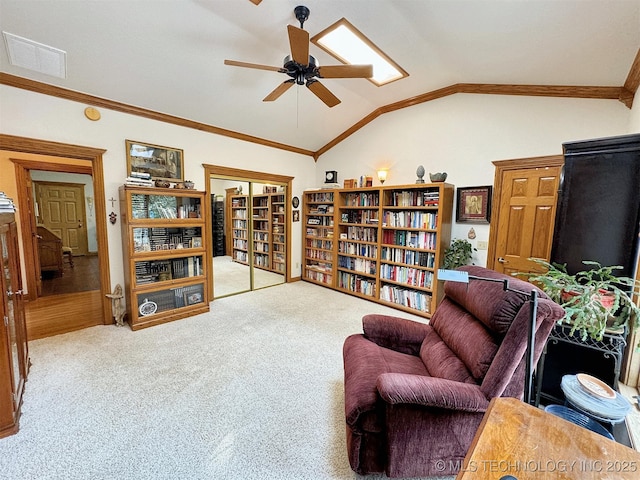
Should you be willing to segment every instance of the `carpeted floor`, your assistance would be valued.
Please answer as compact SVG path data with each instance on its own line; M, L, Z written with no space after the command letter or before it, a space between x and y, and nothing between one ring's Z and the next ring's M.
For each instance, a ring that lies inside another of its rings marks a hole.
M229 295L251 290L250 281L250 266L233 261L230 256L213 257L213 271L214 297L217 299ZM254 290L284 283L284 275L254 267Z
M33 365L27 384L19 434L0 440L0 478L9 480L140 479L166 480L261 479L361 479L350 470L346 456L343 405L342 366L342 344L346 335L361 331L361 315L372 312L400 313L376 304L303 282L297 282L215 300L209 313L135 332L126 327L102 326L31 342L30 354Z

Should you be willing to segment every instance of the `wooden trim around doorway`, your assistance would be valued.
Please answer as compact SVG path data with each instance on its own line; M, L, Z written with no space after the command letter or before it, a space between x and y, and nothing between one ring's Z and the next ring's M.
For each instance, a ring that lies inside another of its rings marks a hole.
M263 183L285 184L287 199L290 198L292 190L292 182L294 177L270 173L246 170L230 167L202 164L205 171L206 198L210 200L211 192L210 180L211 176L222 177L226 177L230 179ZM286 261L285 282L288 283L292 281L291 272L291 237L292 213L291 202L286 200L286 212L285 221L287 226L286 231ZM206 228L211 232L211 220L212 216L211 207L211 201L205 202ZM211 241L207 243L207 253L208 271L213 273L213 254ZM209 280L207 288L209 289L209 298L214 298L213 286L213 282Z
M96 231L100 269L100 285L102 312L102 324L110 324L114 322L111 313L111 300L105 296L111 292L105 193L102 156L107 150L29 138L0 134L0 149L8 151L60 157L60 163L54 163L17 159L13 160L16 168L16 180L19 185L25 185L28 178L28 170L32 169L70 173L83 173L92 175L94 191L94 207L96 218ZM24 256L27 273L27 286L30 300L36 285L34 265L29 263L35 258L33 242L25 240L34 238L33 233L34 224L31 219L32 212L27 208L20 208L20 219L23 232L22 252ZM18 206L30 204L26 191L22 188L18 188ZM91 165L79 165L65 164L65 158L87 160Z

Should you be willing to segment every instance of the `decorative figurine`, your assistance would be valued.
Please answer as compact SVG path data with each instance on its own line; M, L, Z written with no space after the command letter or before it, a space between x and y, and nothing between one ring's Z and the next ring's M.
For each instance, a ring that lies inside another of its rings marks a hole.
M416 173L416 174L418 178L416 181L416 184L420 184L425 183L424 179L423 178L425 174L425 170L423 166L421 165L417 168Z
M439 173L429 173L431 182L443 182L445 181L447 177L447 173L445 172L441 172L443 173L437 172Z
M126 311L124 306L122 303L123 293L121 285L117 284L112 294L107 294L106 296L112 299L112 314L115 320L116 326L124 326L124 322L123 319Z

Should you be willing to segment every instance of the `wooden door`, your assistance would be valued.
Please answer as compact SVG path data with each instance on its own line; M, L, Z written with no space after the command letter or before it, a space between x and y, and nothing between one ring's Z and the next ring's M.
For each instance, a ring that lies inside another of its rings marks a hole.
M62 245L71 248L74 255L87 255L88 249L84 202L84 185L63 183L45 182L34 182L39 210L38 221L62 239Z
M555 156L517 161L510 161L509 168L497 168L496 173L496 189L493 216L494 224L491 230L489 254L487 264L489 268L508 274L516 272L527 272L539 270L528 258L537 258L549 260L554 228L556 203L562 165L562 156Z

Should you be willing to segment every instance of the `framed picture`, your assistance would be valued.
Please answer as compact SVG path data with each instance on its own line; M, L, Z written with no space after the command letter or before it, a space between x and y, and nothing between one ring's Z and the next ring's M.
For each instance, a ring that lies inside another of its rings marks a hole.
M456 222L465 223L490 223L492 192L492 186L481 186L479 187L466 187L457 189L457 197Z
M127 175L137 172L145 173L149 173L153 179L160 179L172 182L180 182L184 180L184 165L183 150L138 142L129 140L126 140L127 168Z
M202 247L202 238L200 237L192 237L191 244L191 248L198 248Z
M292 221L294 222L296 222L300 221L300 211L298 210L293 210L292 215L293 213L293 217Z
M203 298L202 293L197 292L195 293L185 293L184 295L185 299L185 303L187 306L197 304L202 302Z

